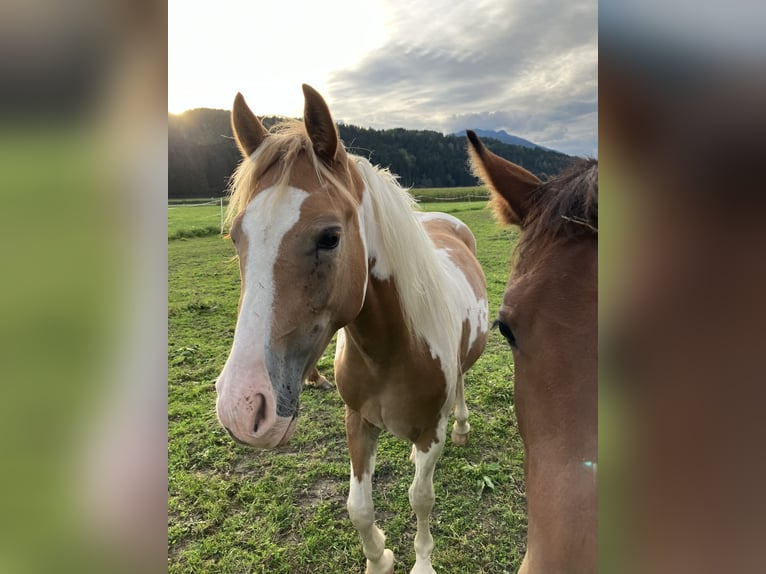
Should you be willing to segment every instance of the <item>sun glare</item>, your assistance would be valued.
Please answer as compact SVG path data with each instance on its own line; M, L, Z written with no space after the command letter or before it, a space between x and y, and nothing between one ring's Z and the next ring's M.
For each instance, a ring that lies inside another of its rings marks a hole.
M324 2L270 3L245 4L231 0L221 0L213 5L197 4L190 8L188 3L170 0L168 4L168 112L177 115L187 110L200 107L229 109L236 93L241 90L256 114L301 115L304 98L299 87L306 82L321 92L326 90L332 71L352 68L367 54L386 41L382 0L366 3L362 12L356 0L328 0ZM203 42L200 35L201 30L205 30Z

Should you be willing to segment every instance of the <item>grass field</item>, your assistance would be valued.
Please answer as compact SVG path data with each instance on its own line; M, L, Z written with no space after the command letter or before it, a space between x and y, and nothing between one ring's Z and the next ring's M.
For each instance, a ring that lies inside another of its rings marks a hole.
M365 561L360 541L345 509L349 472L341 399L335 391L304 390L297 430L290 444L272 452L256 451L234 443L216 421L214 382L229 353L236 320L239 278L232 245L217 234L196 236L192 229L204 229L205 210L209 210L213 226L220 224L218 207L184 207L169 209L169 306L168 310L169 412L169 573L363 573ZM485 353L466 377L466 395L472 428L468 446L460 449L448 441L435 474L436 501L432 521L434 567L441 573L515 573L524 552L526 517L523 480L523 451L513 411L512 354L500 335L493 330ZM413 477L408 445L383 432L379 445L374 490L377 522L387 535L387 545L396 555L396 573L408 572L414 562L415 519L406 494ZM496 316L509 270L508 263L516 231L496 226L484 202L423 204L422 209L449 211L466 222L477 237L479 257L488 281L490 318ZM332 380L333 343L319 362L320 371Z
M206 236L220 234L221 224L221 205L200 205L215 199L198 198L196 199L169 199L168 213L168 239L174 239ZM444 202L439 211L452 212L456 210L455 205L461 205L467 202L460 199L469 199L471 203L477 204L476 200L487 196L488 190L481 186L473 187L435 188L412 189L412 193L420 203L432 201ZM192 209L184 204L198 204ZM227 204L224 198L224 211Z

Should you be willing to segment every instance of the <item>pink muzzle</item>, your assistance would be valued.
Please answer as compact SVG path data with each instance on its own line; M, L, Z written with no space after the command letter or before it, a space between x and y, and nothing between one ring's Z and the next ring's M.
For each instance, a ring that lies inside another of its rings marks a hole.
M278 416L276 412L276 401L265 367L262 362L247 374L227 364L215 384L218 395L216 406L217 416L222 425L236 441L258 448L270 449L287 443L292 436L296 426L296 418Z

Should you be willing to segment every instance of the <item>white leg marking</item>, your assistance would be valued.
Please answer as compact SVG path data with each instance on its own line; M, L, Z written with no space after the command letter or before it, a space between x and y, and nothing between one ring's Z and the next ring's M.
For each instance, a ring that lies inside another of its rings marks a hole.
M334 364L336 369L341 357L345 346L346 337L345 333L345 329L341 329L337 332L336 343L336 349L334 359Z
M456 390L456 396L454 412L456 421L453 426L452 437L453 444L465 445L467 441L467 437L470 430L470 425L468 422L468 411L464 396L464 390L463 377L461 376L458 382Z
M439 459L444 446L444 441L446 433L447 417L443 416L439 422L437 432L438 442L432 444L428 452L415 451L415 478L409 490L409 500L417 518L417 531L414 544L416 556L416 562L410 574L436 574L430 562L434 544L429 525L431 512L433 508L435 497L433 485L433 475L436 463Z
M371 477L374 472L375 457L373 453L368 466L369 470L363 474L361 482L357 480L352 467L350 482L350 488L347 506L350 518L357 530L362 540L364 553L367 559L367 574L389 574L393 572L393 565L394 557L392 552L385 548L385 535L374 523L374 509L372 495Z

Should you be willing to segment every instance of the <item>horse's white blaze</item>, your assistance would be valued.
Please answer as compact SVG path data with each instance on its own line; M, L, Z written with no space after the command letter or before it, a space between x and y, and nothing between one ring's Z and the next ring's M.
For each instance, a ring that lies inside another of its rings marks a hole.
M253 401L260 390L270 391L271 386L265 364L273 313L275 289L274 282L274 266L283 237L300 219L300 207L309 194L302 190L290 187L282 191L272 187L261 192L249 204L242 219L242 231L247 238L248 246L244 268L245 291L236 327L232 349L216 385L218 415L224 425L242 441L253 434L252 421L246 414L254 411ZM265 422L270 423L275 414L267 410Z

